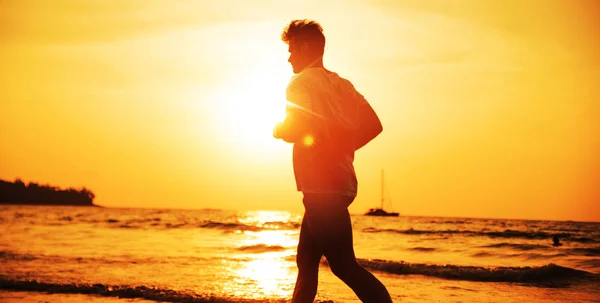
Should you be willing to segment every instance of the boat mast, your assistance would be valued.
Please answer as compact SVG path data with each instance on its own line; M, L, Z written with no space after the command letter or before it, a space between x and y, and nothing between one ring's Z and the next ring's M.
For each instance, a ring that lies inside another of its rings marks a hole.
M384 171L385 170L381 169L381 209L383 209L384 199Z

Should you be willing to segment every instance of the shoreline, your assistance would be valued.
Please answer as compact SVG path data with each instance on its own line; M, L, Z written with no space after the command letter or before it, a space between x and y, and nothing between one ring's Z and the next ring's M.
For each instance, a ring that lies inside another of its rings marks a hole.
M37 203L29 203L9 202L11 203L0 202L0 206L65 206L86 207L92 207L107 208L105 207L100 205L94 204L57 204Z

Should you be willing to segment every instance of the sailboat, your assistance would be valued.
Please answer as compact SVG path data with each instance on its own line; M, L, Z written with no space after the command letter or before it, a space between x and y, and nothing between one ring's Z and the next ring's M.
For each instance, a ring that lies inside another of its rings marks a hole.
M381 173L381 207L379 208L372 208L364 215L369 216L390 216L395 217L399 216L399 213L395 212L388 212L383 209L384 201L384 172L382 168Z

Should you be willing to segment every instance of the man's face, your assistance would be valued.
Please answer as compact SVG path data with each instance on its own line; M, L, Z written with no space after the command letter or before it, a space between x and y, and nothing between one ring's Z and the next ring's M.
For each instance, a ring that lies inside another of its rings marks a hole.
M289 46L288 50L290 54L288 61L292 65L293 71L296 74L300 72L309 64L308 59L308 51L307 53L308 46L306 42L299 42L294 39L289 40Z

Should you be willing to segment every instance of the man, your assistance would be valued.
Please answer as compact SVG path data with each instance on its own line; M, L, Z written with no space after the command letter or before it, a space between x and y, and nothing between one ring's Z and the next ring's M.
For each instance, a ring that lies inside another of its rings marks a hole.
M305 210L300 233L297 255L298 275L292 299L293 303L313 302L317 292L319 263L322 256L326 257L333 273L349 286L363 302L387 303L392 301L386 288L380 281L357 262L353 249L352 228L348 207L357 195L357 180L353 165L354 152L375 138L382 130L382 126L376 114L362 95L358 93L349 81L324 68L323 59L325 40L321 26L316 21L304 20L294 20L283 31L281 39L289 45L289 61L295 74L285 91L288 102L286 119L276 126L273 133L274 137L293 144L293 166L298 191L302 191Z

